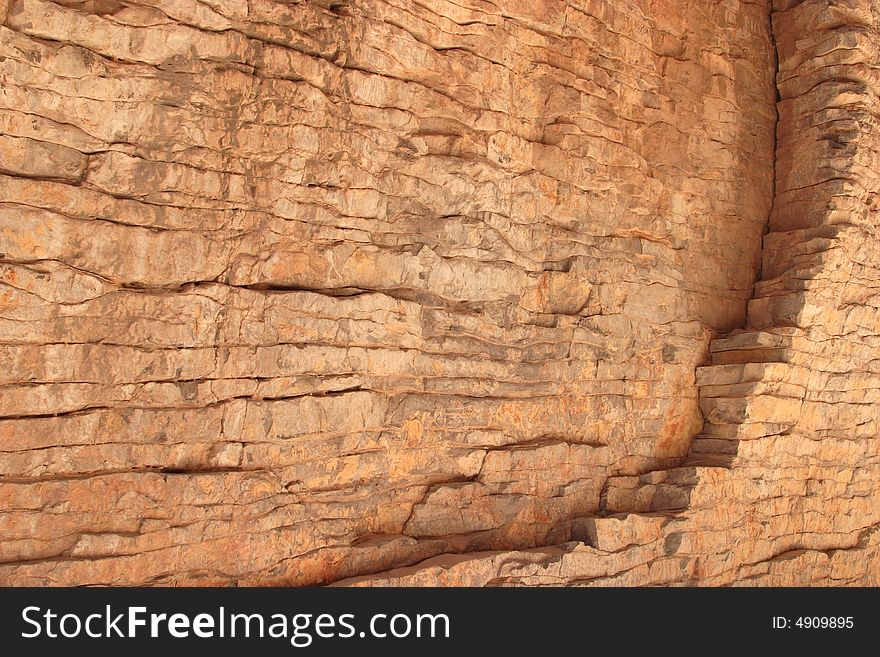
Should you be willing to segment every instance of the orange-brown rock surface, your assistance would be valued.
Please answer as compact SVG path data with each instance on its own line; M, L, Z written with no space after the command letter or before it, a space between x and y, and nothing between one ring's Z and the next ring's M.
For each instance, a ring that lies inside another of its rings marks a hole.
M880 61L880 1L703 0L300 0L0 0L0 584L880 584L880 265L877 235Z

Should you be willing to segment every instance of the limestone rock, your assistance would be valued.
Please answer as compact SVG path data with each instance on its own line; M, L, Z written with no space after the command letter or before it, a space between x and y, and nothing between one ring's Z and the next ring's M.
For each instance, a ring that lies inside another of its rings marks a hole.
M686 0L446 2L374 1L0 0L0 584L707 584L879 583L880 257L876 255L876 109L880 5L871 0L844 3Z

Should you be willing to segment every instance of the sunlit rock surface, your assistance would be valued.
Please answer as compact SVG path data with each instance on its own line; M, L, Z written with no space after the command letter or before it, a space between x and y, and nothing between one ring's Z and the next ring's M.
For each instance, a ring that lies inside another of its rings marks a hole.
M880 500L880 251L877 247L879 3L667 0L343 1L215 0L0 1L0 583L7 584L800 584L879 584Z

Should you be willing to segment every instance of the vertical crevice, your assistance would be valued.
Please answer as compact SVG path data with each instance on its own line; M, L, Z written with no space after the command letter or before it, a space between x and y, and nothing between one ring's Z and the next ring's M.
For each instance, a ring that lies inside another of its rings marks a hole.
M779 128L780 118L779 105L781 98L779 83L779 56L774 17L776 12L773 7L773 0L768 0L767 14L768 26L768 34L771 50L770 62L774 96L773 103L774 116L773 121L771 155L770 161L771 169L770 201L762 235L757 269L750 296L749 301L756 297L758 283L763 279L764 265L765 241L767 236L771 231L771 225L776 203L778 183L777 179L778 171L777 161L779 145ZM749 326L749 310L747 301L743 330Z

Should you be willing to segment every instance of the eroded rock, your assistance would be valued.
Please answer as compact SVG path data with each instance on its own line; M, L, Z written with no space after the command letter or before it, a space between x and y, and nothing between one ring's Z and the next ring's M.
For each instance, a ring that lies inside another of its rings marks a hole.
M467 3L352 0L339 12L320 2L54 2L0 1L0 438L0 582L20 584L309 584L342 581L431 584L876 583L877 505L877 258L873 254L873 92L876 7L864 0L839 8L812 1L769 9L766 2L543 2Z

